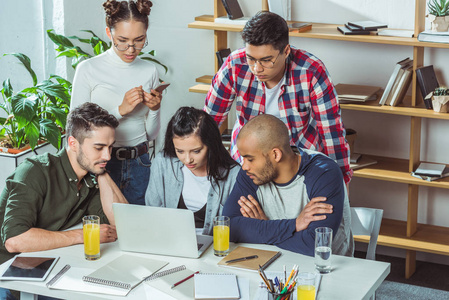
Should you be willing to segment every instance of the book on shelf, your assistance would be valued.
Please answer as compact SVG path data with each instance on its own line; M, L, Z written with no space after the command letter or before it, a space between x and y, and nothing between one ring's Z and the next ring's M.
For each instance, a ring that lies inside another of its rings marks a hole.
M238 0L222 0L223 5L228 15L228 18L232 20L237 19L243 17L243 13L240 6L238 2Z
M404 37L410 37L410 38L414 36L414 31L412 30L406 30L388 29L383 29L381 30L380 30L376 33L380 36L385 36Z
M431 99L426 99L427 95L434 91L439 85L439 84L432 64L428 66L424 66L416 69L416 74L418 85L419 86L424 103L427 109L432 109L432 103Z
M240 295L239 288L237 280L237 276L235 274L221 273L200 273L194 275L194 287L195 299L240 299Z
M377 100L377 94L381 89L381 87L361 85L347 84L338 83L335 87L338 97L339 103L352 103L357 102L362 103L366 101Z
M359 27L354 26L347 23L346 22L345 27L348 29L354 32L355 31L368 31L370 30L365 30Z
M288 24L289 31L292 32L306 32L311 30L312 28L312 23L308 23L304 22L305 23L292 23Z
M358 163L350 163L350 167L353 171L354 170L360 169L371 165L377 164L377 161L371 158L362 155L357 162Z
M231 52L230 48L225 48L227 49L222 49L216 52L216 54L219 68L221 66L222 66L227 57L231 54Z
M392 93L394 93L394 86L399 75L399 74L403 75L401 71L403 67L410 63L412 63L412 61L409 57L407 58L402 60L397 63L394 68L392 75L391 75L379 102L380 105L384 105L387 104L387 100L392 97Z
M442 172L442 174L438 176L429 176L416 174L416 171L411 173L412 176L417 178L420 179L431 182L442 178L449 177L449 167L446 167Z
M363 31L353 31L344 26L337 26L338 31L345 35L367 35L371 34L371 31L361 30Z
M82 280L85 282L98 285L109 286L129 291L140 283L146 278L159 270L169 263L127 254L124 254L93 272L83 277Z
M394 106L396 106L400 104L404 98L407 91L411 83L413 70L413 66L410 64L405 68L403 73L393 94L390 102L389 105Z
M445 43L449 43L449 31L441 32L435 32L431 30L426 30L418 34L418 38L417 36L418 41L425 42Z
M442 176L447 167L446 166L445 164L427 163L421 162L417 169L413 172L417 175L430 176Z
M364 30L376 30L382 28L387 28L388 26L387 24L383 23L376 22L374 21L367 20L365 21L358 21L348 22L349 25L354 26L360 28Z
M235 268L240 269L245 269L255 271L259 270L259 265L264 270L282 254L280 251L275 251L258 249L246 247L239 246L232 251L224 258L218 262L219 267L220 266ZM245 257L254 256L256 254L257 258L246 260L236 262L226 263L228 261L237 259Z

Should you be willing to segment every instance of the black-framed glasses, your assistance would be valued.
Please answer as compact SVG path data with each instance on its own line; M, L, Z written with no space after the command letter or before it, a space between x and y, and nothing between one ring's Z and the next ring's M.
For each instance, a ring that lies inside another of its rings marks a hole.
M255 66L257 62L264 68L270 69L275 67L274 66L274 65L281 53L281 50L278 55L275 59L274 61L268 60L269 59L265 59L259 60L261 59L255 59L251 57L245 55L247 63L250 67L254 67Z
M136 50L140 51L148 45L148 40L147 42L146 36L144 41L135 42L133 45L131 45L125 42L120 42L116 43L115 44L113 35L111 34L113 41L114 46L115 46L118 51L125 51L132 47Z

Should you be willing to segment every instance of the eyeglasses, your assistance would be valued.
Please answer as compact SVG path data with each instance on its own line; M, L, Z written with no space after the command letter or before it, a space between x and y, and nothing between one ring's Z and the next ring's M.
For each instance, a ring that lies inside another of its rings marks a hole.
M140 50L139 51L146 47L148 44L148 42L145 37L145 41L142 41L136 42L132 45L131 45L127 43L120 42L116 43L114 42L114 46L116 47L118 51L125 51L132 47L136 50ZM114 39L114 38L111 33L111 35L114 41Z
M255 66L257 62L264 68L270 69L275 67L274 66L274 65L281 53L281 50L278 55L275 59L276 60L272 61L267 59L258 60L260 59L255 59L251 57L247 56L246 57L247 64L251 67L253 67Z

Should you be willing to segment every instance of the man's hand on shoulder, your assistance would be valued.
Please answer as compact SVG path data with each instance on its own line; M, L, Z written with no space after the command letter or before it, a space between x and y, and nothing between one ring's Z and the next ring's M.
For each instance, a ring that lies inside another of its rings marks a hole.
M326 214L331 214L333 211L333 206L323 202L326 201L326 197L315 197L307 204L296 219L296 232L301 231L306 229L311 222L323 220L327 218Z
M248 198L241 196L238 202L241 208L240 209L241 214L245 217L256 219L264 220L268 220L263 210L253 196L249 195L248 194Z
M111 225L105 224L100 224L100 243L104 243L113 242L117 240L117 236L116 227Z

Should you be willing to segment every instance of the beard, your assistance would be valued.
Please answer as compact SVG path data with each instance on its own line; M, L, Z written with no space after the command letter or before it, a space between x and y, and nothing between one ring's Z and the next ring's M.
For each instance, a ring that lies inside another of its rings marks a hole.
M278 177L278 173L279 173L274 167L270 160L266 156L266 161L261 173L259 176L254 175L256 174L248 173L255 177L252 181L257 185L263 185L268 183L272 181L276 178Z
M104 161L100 161L91 163L84 154L84 153L81 146L79 148L79 152L76 158L79 165L82 169L95 175L101 175L106 172L106 168L101 168L97 170L94 168L96 164L100 164L105 162Z

